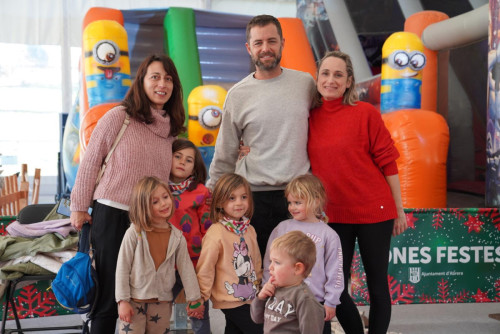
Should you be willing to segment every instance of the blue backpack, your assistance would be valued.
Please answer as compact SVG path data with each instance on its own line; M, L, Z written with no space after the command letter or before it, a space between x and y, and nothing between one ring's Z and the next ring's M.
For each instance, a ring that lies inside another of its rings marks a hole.
M82 314L87 313L92 313L94 302L97 298L98 289L97 276L96 272L92 264L93 259L89 256L90 242L90 224L87 223L82 226L78 247L78 251L72 259L64 263L59 270L55 278L52 282L52 289L57 300L62 306L76 313Z

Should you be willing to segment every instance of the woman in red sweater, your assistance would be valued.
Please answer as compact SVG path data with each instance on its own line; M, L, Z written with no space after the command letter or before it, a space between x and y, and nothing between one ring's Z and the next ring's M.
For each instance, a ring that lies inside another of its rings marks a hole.
M406 229L407 225L402 203L396 160L399 156L390 135L383 122L380 113L371 104L359 101L355 89L355 83L352 64L349 56L339 51L327 53L319 63L317 79L318 100L316 108L311 111L309 122L308 152L311 164L312 173L321 179L326 189L328 200L326 210L330 225L339 235L343 251L344 277L349 278L356 238L365 270L370 299L369 333L386 333L390 322L391 310L391 299L388 287L387 274L391 234L398 235ZM363 325L358 311L349 294L348 285L349 280L345 279L345 287L340 299L341 303L337 308L337 317L346 334L363 333Z

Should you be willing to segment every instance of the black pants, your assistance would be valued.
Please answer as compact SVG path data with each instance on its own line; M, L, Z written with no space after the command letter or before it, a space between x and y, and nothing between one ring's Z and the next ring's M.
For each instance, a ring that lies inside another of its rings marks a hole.
M130 224L128 212L95 202L92 214L93 221L91 231L91 237L99 286L99 296L95 310L91 318L91 334L109 334L115 332L117 317L118 319L117 305L115 301L115 276L118 254L123 237Z
M236 308L228 309L221 309L225 316L226 321L226 325L225 329L224 334L256 334L263 333L263 324L256 324L252 321L250 313L250 304L245 304Z
M350 276L350 272L356 239L358 240L359 249L365 272L370 300L369 323L369 334L387 333L391 316L391 299L388 284L387 274L388 269L390 242L394 223L393 219L373 224L343 224L337 223L329 224L338 234L341 242L343 255L344 289L340 298L341 303L336 310L336 315L346 334L364 334L362 321L357 308L349 294L348 284Z
M264 255L269 237L272 231L280 222L289 218L288 205L282 189L277 191L260 191L252 193L254 202L254 213L251 220L251 225L255 228L257 235L257 240L262 258Z

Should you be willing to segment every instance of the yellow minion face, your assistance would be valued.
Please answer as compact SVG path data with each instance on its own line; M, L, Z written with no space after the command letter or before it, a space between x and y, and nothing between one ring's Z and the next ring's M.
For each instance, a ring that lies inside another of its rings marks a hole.
M130 64L128 52L128 47L127 34L123 26L116 21L108 20L100 20L89 23L83 32L83 45L84 69L89 106L91 107L98 104L120 101L122 100L131 84L130 73Z
M395 32L386 41L383 46L382 53L382 71L381 76L382 80L387 79L398 79L411 78L421 80L422 78L422 70L425 66L426 62L426 58L424 52L424 47L419 37L413 33L405 32Z
M188 139L192 141L197 147L214 146L222 119L222 110L227 92L224 88L214 85L205 85L199 86L192 90L188 98L188 111L189 115L188 124Z
M114 72L125 72L130 74L130 65L128 53L128 44L126 31L122 25L115 21L107 20L100 20L89 23L83 32L83 43L85 62L85 72L87 75L96 74L101 74L108 69Z

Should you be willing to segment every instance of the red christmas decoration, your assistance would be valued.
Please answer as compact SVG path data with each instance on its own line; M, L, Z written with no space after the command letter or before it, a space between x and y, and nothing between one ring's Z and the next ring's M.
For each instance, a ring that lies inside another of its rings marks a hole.
M406 214L406 218L408 227L413 229L417 228L415 226L415 222L418 221L418 218L415 217L413 212L409 212L411 213Z
M478 287L477 293L472 295L472 298L474 298L476 303L482 303L490 302L494 301L487 297L487 292L482 292Z
M468 215L468 220L463 224L468 227L468 233L474 232L479 233L480 233L482 229L482 225L484 225L484 222L481 221L479 216L476 216Z

